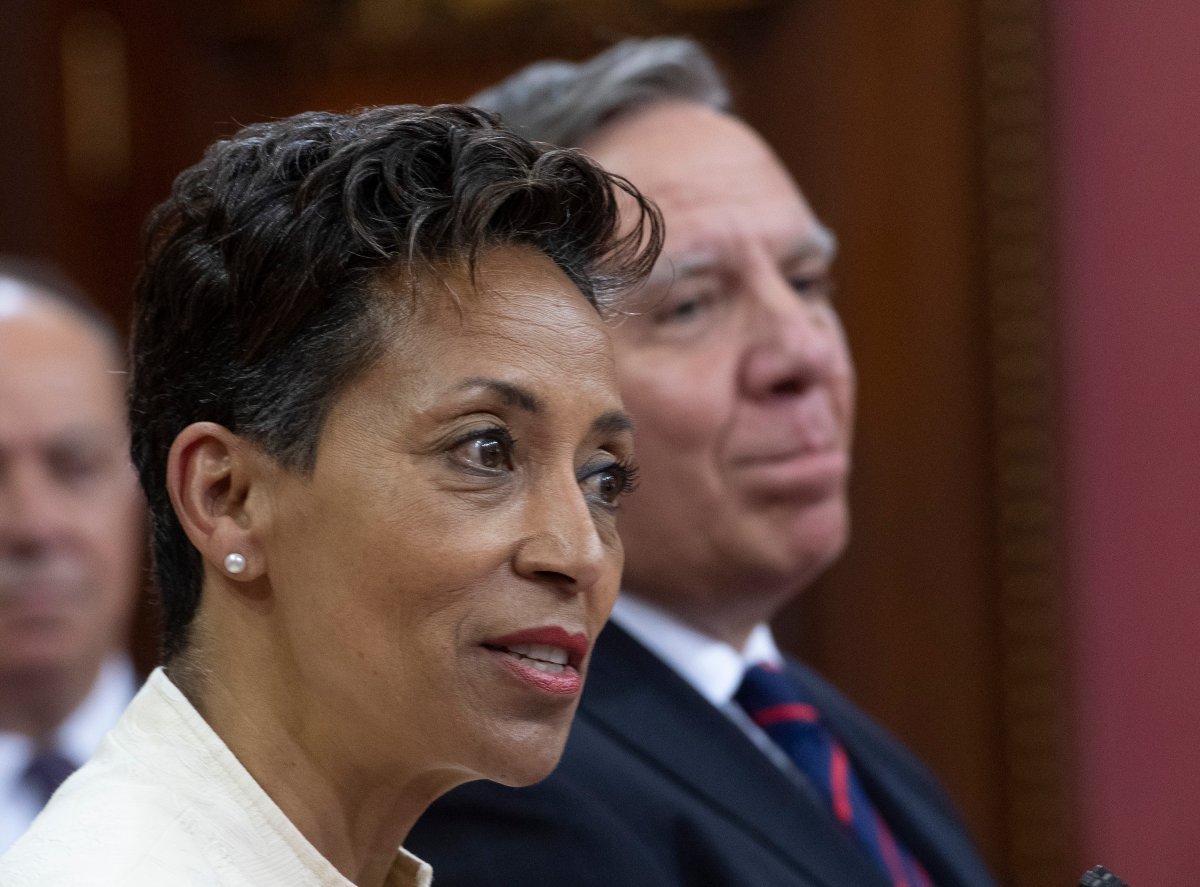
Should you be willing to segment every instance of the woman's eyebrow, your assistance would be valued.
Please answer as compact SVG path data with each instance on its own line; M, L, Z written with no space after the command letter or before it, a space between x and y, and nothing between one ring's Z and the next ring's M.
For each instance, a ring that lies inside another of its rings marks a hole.
M458 387L461 390L476 388L482 388L498 395L507 405L515 407L531 414L535 414L543 410L544 405L541 399L534 393L528 389L516 384L502 380L485 377L473 377L463 381Z
M535 393L524 387L507 381L485 377L473 377L463 381L458 387L461 390L481 388L495 393L507 404L532 414L536 414L544 410L544 402ZM594 419L591 425L592 432L600 436L609 436L624 433L633 433L634 423L632 416L623 410L613 410L604 413Z

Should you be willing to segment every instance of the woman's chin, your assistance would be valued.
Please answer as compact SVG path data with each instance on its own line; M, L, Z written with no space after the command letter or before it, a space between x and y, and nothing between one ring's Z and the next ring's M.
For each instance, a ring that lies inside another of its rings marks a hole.
M500 775L488 776L490 780L511 788L519 788L529 786L541 781L549 776L553 771L560 758L556 757L547 766L535 768L526 767L518 771L511 771Z
M515 742L507 743L504 749L496 749L487 772L480 773L485 778L509 787L524 787L538 782L548 777L560 761L567 737L567 729L544 726Z

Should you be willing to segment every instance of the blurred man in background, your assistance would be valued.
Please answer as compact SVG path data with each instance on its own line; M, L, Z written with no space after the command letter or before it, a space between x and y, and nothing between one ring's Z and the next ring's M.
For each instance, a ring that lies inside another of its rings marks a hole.
M60 782L91 755L101 738L115 722L136 690L133 667L122 651L134 601L143 534L142 501L128 456L123 361L118 337L110 324L55 272L32 263L0 258L0 853L24 831Z
M531 139L582 147L612 171L626 176L661 208L668 231L656 279L627 302L613 332L623 399L635 419L641 489L623 505L618 523L626 554L622 597L597 644L577 720L560 768L544 783L521 791L478 782L451 793L420 822L407 844L436 867L439 884L698 885L864 887L979 887L992 883L949 803L923 765L832 687L778 650L766 623L840 556L849 534L846 494L854 409L854 370L829 289L835 244L775 155L757 134L729 112L729 93L710 60L689 40L626 41L588 62L536 64L473 100Z

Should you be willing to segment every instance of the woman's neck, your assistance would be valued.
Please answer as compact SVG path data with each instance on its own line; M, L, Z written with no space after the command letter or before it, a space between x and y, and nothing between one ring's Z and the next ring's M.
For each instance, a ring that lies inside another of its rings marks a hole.
M264 791L313 846L349 880L360 887L381 887L410 828L433 800L463 780L459 775L404 766L394 747L384 763L372 767L368 754L380 737L363 736L361 743L345 738L353 733L332 714L315 710L293 680L284 677L276 664L242 650L235 655L210 651L200 658L207 663L238 662L236 673L216 666L198 668L194 664L168 669L173 678L177 670L183 678L182 691Z

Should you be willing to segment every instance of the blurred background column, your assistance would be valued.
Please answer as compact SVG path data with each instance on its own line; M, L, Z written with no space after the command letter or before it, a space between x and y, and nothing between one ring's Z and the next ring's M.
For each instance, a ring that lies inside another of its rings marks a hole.
M1062 358L1062 425L1068 602L1073 638L1079 827L1082 852L1140 887L1194 884L1200 833L1200 659L1196 638L1200 628L1200 62L1200 4L1183 0L1131 3L1060 0L1050 5L1053 46L1053 113Z

